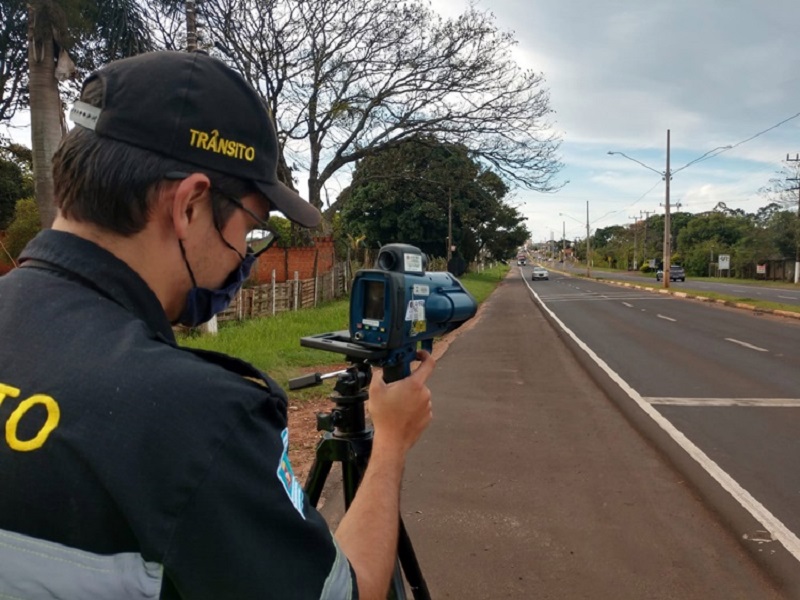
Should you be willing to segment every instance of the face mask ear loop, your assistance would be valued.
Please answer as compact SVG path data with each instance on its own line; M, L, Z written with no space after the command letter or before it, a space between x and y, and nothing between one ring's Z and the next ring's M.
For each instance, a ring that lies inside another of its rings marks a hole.
M196 281L192 270L188 262L183 244L182 245L182 240L179 240L179 246L181 251L182 257L190 275L192 285L195 289L197 286Z
M223 234L217 217L216 206L214 202L213 188L211 191L210 201L212 202L212 213L214 226L223 242L227 247L235 252L239 256L240 260L244 261L245 257L234 247L227 241Z

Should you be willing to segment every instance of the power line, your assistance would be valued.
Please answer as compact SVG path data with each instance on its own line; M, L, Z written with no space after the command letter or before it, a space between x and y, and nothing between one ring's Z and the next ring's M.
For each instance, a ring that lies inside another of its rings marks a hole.
M691 165L701 161L710 159L744 144L800 116L800 111L792 116L785 119L774 125L751 136L737 143L727 146L719 147L709 151L680 168L671 172L673 174L684 169Z

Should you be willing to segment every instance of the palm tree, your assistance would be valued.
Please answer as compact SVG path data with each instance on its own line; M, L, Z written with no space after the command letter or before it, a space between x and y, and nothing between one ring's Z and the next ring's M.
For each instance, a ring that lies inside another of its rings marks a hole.
M53 155L66 128L58 82L74 77L80 67L89 71L99 64L152 49L153 43L142 17L142 8L133 0L28 0L28 58L32 145L35 191L42 227L49 227L55 215L53 200L53 184L50 166Z

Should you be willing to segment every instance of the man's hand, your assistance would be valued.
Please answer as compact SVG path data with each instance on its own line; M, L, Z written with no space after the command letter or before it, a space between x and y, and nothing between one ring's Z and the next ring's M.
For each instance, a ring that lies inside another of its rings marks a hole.
M418 351L417 357L421 362L415 371L406 378L386 384L381 373L377 371L373 376L369 390L369 400L368 407L374 429L374 445L380 445L382 451L388 446L404 455L413 446L432 419L431 391L426 387L426 381L433 371L435 364L433 357L427 351Z

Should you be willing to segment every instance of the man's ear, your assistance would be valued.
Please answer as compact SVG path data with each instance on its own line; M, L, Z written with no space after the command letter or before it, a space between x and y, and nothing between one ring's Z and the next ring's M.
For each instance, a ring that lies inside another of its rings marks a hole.
M179 182L173 194L172 211L171 216L177 236L180 240L186 239L190 226L196 223L199 215L203 211L199 209L204 206L209 206L208 202L207 193L211 186L211 182L205 174L199 173L194 173Z

